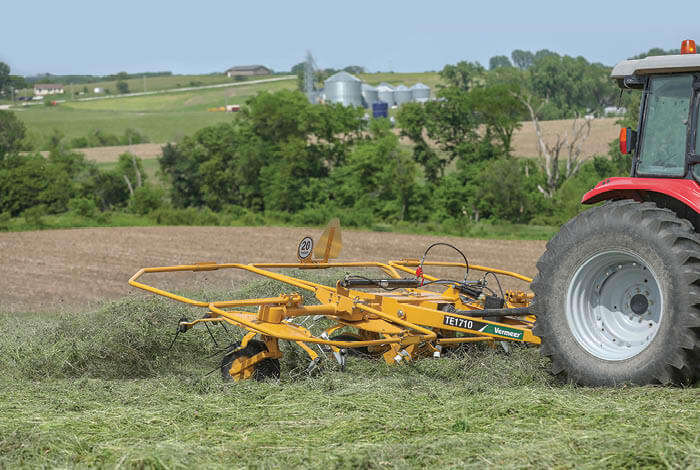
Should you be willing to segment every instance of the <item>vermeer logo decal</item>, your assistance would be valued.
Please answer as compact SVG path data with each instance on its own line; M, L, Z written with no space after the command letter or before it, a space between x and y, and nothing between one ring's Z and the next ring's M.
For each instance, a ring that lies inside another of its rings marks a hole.
M443 325L459 328L471 330L519 340L523 338L523 331L506 327L489 324L478 321L448 315L444 315L443 320Z

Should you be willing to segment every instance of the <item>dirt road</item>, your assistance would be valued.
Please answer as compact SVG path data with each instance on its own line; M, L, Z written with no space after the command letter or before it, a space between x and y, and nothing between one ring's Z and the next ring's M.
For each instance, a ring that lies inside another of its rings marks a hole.
M201 261L234 262L275 261L295 262L296 243L306 234L318 239L320 229L265 227L129 227L124 228L101 228L0 233L0 266L4 267L0 281L0 312L51 312L94 309L99 303L135 293L126 282L141 267L183 264ZM438 240L453 243L465 252L471 262L516 271L529 276L535 275L535 262L544 249L545 241L501 241L354 231L346 230L343 234L342 260L369 260L382 261L407 257L418 258L429 244ZM148 278L161 286L185 289L205 287L235 288L241 284L241 273L222 272L190 273ZM455 259L453 254L446 250L435 253L442 260ZM508 283L513 287L527 287L521 283Z

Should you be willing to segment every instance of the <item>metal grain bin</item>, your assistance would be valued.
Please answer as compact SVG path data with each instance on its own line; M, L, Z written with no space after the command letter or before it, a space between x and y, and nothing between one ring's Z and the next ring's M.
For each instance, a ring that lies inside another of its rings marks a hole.
M362 95L365 107L371 108L373 103L377 102L379 100L378 96L378 92L376 88L368 84L364 83L362 85Z
M388 116L388 104L384 102L379 101L372 104L373 117L376 118L382 118L380 117L387 118Z
M391 107L395 104L394 93L394 88L386 83L382 83L377 87L378 97L379 100L386 103Z
M400 85L395 88L394 92L394 96L395 102L397 106L401 106L402 104L410 102L412 99L412 91L404 85Z
M340 103L346 106L362 106L362 84L360 80L349 73L341 71L332 76L325 81L324 88L326 99L329 103Z
M426 102L430 100L431 92L431 88L419 82L411 87L412 97L413 101L422 103Z

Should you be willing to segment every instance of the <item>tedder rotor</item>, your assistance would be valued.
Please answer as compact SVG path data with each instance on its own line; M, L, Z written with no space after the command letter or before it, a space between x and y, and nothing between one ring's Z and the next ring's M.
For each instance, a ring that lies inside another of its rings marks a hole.
M340 224L334 219L323 234L315 250L312 237L306 237L299 243L296 263L219 264L212 262L140 269L129 281L129 285L205 310L203 317L193 321L181 320L177 328L181 333L197 325L221 322L241 329L245 333L240 341L231 346L222 359L221 367L224 380L258 379L280 376L280 340L294 343L306 352L310 361L309 370L315 369L320 359L319 353L331 353L343 367L348 352L380 357L390 364L404 363L423 357L440 357L445 349L466 343L487 342L494 346L498 342L540 344L540 339L531 332L534 319L529 310L531 295L517 290L502 290L498 281L498 294L487 285L486 274L507 276L529 283L532 279L516 273L470 264L461 251L451 245L440 243L430 246L422 259L407 259L384 262L333 262L329 260L337 257L341 247ZM146 274L185 271L201 272L225 269L241 270L286 284L292 288L291 293L268 298L204 301L187 298L143 283L140 278ZM293 269L314 270L333 269L362 270L362 275L346 274L332 287L290 276L283 271ZM425 257L432 247L446 245L460 254L460 260L455 262L427 261ZM448 280L426 273L432 268L460 268L467 273L462 280ZM299 320L322 316L328 319L322 332L315 334ZM300 291L308 291L315 298L317 305L306 305ZM484 272L484 278L467 280L470 272ZM368 270L381 273L380 277L365 275Z

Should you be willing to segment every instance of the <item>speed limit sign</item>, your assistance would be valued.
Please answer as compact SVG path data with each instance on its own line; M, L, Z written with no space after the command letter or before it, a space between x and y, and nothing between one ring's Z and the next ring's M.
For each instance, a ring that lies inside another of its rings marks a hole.
M306 235L300 242L298 246L298 258L301 260L305 260L311 257L313 251L314 243L312 238Z

